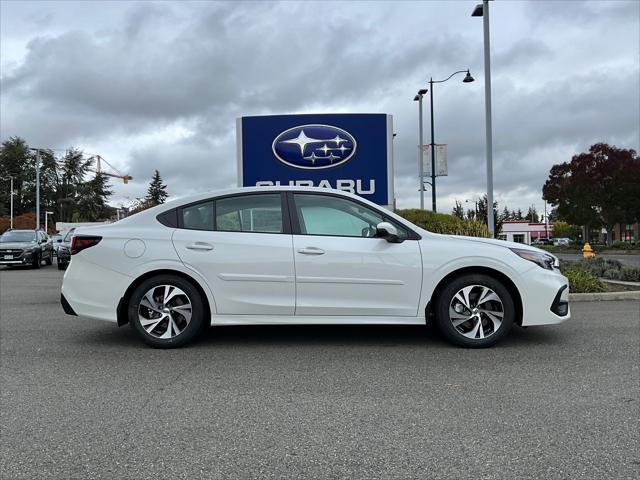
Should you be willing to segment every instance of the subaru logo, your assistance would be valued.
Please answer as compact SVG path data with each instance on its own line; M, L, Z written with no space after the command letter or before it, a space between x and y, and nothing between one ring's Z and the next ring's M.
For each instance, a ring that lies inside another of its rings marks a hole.
M281 162L292 167L304 169L322 169L329 168L344 164L354 156L357 146L355 138L348 132L340 128L328 125L311 124L293 127L279 134L273 141L272 148L275 157Z

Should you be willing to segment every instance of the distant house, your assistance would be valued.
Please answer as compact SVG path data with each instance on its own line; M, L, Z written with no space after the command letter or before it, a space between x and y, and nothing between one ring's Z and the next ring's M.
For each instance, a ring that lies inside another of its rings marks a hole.
M535 240L542 238L551 238L552 236L553 224L546 225L545 223L533 223L525 221L504 221L502 224L502 228L498 238L504 240L520 243L530 244Z

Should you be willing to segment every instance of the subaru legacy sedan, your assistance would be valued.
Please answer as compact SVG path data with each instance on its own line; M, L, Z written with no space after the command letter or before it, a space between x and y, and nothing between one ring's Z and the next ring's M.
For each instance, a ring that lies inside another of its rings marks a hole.
M119 326L129 323L144 342L154 347L169 348L191 343L207 325L365 324L424 325L433 322L448 341L464 347L488 347L507 335L514 324L521 326L557 324L570 318L567 280L560 272L557 258L532 246L489 239L434 234L375 204L348 192L310 187L254 187L200 195L166 203L111 224L77 229L69 246L72 258L63 280L61 302L66 313L113 322Z

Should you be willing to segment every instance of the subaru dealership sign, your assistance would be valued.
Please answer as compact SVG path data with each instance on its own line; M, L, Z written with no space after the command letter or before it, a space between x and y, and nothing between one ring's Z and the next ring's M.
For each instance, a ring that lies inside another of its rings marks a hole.
M255 186L278 185L330 187L350 191L381 205L393 206L392 116L384 114L315 114L311 115L289 115L242 117L237 120L238 180L240 186Z

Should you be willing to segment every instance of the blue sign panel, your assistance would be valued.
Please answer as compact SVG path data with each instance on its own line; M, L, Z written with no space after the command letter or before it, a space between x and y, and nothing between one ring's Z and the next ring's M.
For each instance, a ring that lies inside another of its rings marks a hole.
M315 114L311 115L290 115L243 117L237 120L238 164L238 181L240 186L280 185L329 187L350 191L381 205L391 206L393 202L392 117L388 114Z

